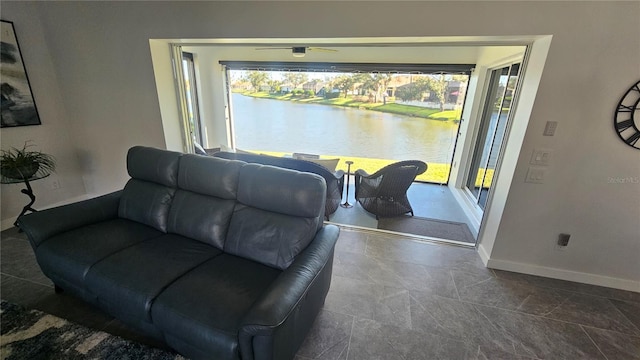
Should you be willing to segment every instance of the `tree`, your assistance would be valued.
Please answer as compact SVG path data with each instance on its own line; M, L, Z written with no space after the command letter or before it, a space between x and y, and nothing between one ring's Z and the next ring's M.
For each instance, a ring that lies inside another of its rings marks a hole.
M448 83L449 81L445 79L444 73L439 75L430 75L424 78L428 89L435 94L440 104L440 111L444 111L444 106L448 97L448 90L449 92ZM449 78L455 81L467 81L467 77L464 75L454 75Z
M372 79L375 85L375 97L374 101L378 103L379 96L384 96L384 93L386 93L388 86L392 79L392 74L383 74L379 73L373 75Z
M272 79L268 79L267 83L270 89L270 92L273 93L279 92L281 83L280 81Z
M335 82L335 86L340 90L344 92L344 96L346 97L347 96L347 92L352 89L353 85L355 84L354 77L350 74L345 74L337 77L336 76Z
M377 98L377 87L376 83L372 74L361 74L361 80L362 84L360 88L362 91L364 96L368 94L370 98L373 97L374 99L374 103Z
M370 74L366 73L359 73L354 75L353 74L353 79L354 85L360 85L356 88L358 89L358 94L363 95L365 95L366 91L370 90L372 81L371 80L372 78Z
M265 72L261 71L250 71L247 76L247 80L251 83L252 87L254 90L254 92L258 92L260 90L260 86L265 83L269 79L269 75Z
M422 99L422 94L424 93L425 87L421 84L419 82L415 82L401 86L397 88L395 93L396 97L403 101L420 100Z
M291 83L293 87L293 89L295 89L300 85L308 81L308 74L299 72L286 72L283 77L285 82Z
M440 111L444 111L444 106L446 99L446 94L447 82L445 81L444 74L438 75L429 75L426 77L424 79L428 88L437 98L440 105Z
M335 88L335 78L326 75L323 81L324 83L323 90L324 88L324 97L326 98L330 98L334 88Z

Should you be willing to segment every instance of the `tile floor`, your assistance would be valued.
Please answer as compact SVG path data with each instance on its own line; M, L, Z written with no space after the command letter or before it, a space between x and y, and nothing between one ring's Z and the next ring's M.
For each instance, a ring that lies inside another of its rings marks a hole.
M336 249L332 284L325 305L295 360L322 359L553 359L640 359L640 293L631 292L487 269L482 264L474 249L422 242L406 238L343 228ZM64 294L55 294L51 282L40 272L30 247L24 236L12 229L1 233L1 298L27 307L39 309L84 325L157 346L163 346L138 335L119 322L86 304Z

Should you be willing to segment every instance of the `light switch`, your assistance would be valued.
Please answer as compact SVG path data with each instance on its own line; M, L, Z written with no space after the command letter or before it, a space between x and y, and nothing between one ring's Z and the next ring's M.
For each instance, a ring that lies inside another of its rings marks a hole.
M529 167L525 181L525 182L530 183L535 183L540 184L544 183L544 181L546 173L546 168L538 167Z
M550 159L552 154L552 150L548 149L534 149L532 155L530 162L531 165L540 165L544 166L549 165Z
M554 136L558 123L557 121L547 121L544 130L543 135L546 136Z

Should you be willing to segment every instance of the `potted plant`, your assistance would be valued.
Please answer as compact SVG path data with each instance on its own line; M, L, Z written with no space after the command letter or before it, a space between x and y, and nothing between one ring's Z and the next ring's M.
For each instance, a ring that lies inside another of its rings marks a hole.
M22 149L12 148L9 150L1 150L0 157L0 173L2 177L14 180L29 180L37 174L45 176L55 171L55 158L51 155L43 153L39 151L30 151L29 148L35 146L26 142Z

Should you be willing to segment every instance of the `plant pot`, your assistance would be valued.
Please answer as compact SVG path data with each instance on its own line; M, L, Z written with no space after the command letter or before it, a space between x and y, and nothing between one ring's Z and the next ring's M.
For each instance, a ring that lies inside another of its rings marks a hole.
M6 168L2 170L2 176L12 179L20 180L29 179L35 175L39 168L39 164L34 163L22 167L16 168Z

